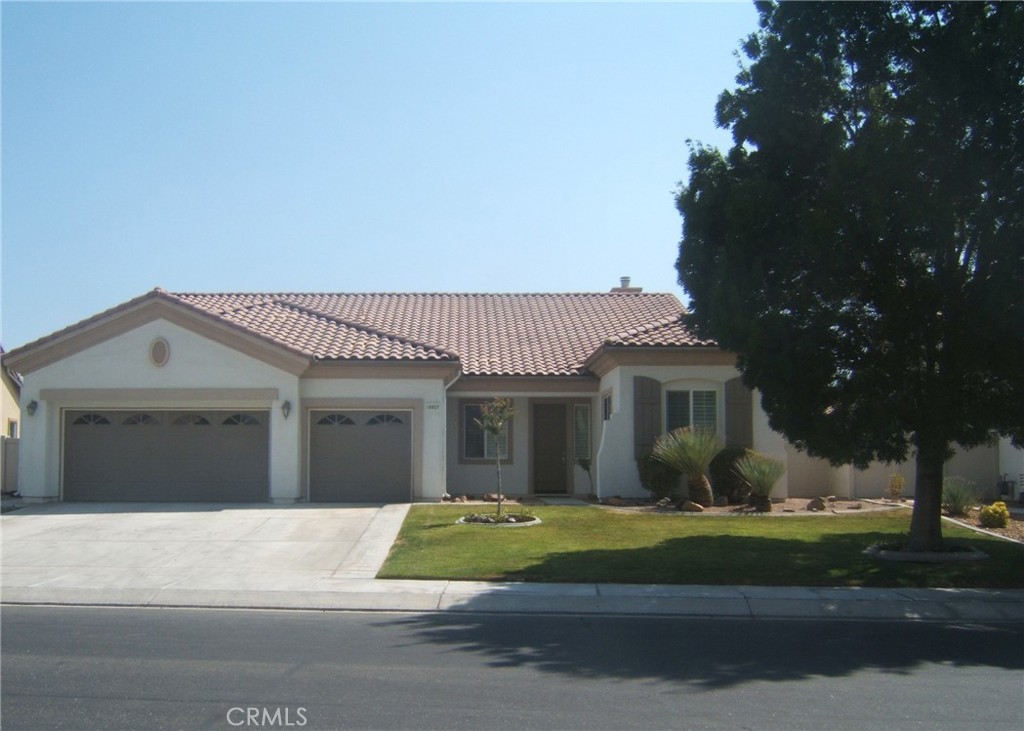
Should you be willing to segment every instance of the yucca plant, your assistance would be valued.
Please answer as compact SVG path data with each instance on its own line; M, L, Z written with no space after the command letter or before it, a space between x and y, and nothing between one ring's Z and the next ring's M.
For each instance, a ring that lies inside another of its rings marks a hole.
M737 474L751 489L751 500L757 509L766 512L771 510L771 503L770 496L775 484L785 472L786 468L782 462L761 453L749 450L746 455L736 461L734 469Z
M707 429L686 427L674 430L658 438L652 450L652 456L687 476L691 500L705 507L711 506L714 501L712 487L707 475L711 461L723 448L722 442L714 431Z
M964 516L978 503L979 496L973 482L958 476L950 476L943 479L942 498L942 506L950 516Z

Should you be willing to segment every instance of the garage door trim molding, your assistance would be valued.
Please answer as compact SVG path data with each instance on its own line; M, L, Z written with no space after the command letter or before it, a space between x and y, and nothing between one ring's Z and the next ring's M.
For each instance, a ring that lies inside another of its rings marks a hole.
M118 389L96 388L78 388L74 389L42 389L39 396L40 400L59 404L62 408L106 408L110 409L129 408L136 406L154 408L165 406L172 410L182 405L200 405L211 408L270 408L279 398L279 389L275 388L134 388Z

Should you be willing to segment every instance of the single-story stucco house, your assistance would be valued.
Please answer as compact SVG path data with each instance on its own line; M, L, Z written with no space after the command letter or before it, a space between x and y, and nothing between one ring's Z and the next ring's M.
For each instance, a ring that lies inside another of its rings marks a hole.
M562 294L407 294L171 293L158 289L8 353L3 362L23 376L19 488L27 500L121 501L434 502L447 494L491 492L496 452L504 454L503 479L507 493L644 496L635 462L661 433L685 425L714 427L729 444L750 447L785 460L789 471L776 488L776 496L881 495L892 467L856 472L796 453L770 426L757 397L741 384L733 355L697 338L682 325L683 305L671 294L645 293L625 280L609 292ZM513 398L515 414L507 436L487 439L475 422L482 404L498 395ZM964 454L964 471L987 487L998 479L1000 450L992 448ZM589 475L577 462L591 460Z
M20 399L21 379L17 373L0 365L0 430L0 489L4 492L13 492L17 490L17 463L20 427ZM0 359L5 355L5 349L0 343Z

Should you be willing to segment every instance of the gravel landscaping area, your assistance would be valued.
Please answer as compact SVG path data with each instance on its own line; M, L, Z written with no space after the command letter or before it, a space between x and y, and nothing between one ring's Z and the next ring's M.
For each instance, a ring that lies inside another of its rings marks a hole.
M1017 506L1009 506L1011 512L1009 525L1005 528L982 528L982 529L1022 543L1024 543L1024 510ZM979 517L980 508L975 508L966 516L962 516L955 519L959 522L975 527L980 528Z
M825 500L825 510L809 510L808 506L812 501L806 498L787 498L773 504L771 513L758 513L750 505L731 505L707 507L698 513L688 513L695 516L710 515L752 515L761 516L820 515L838 515L909 509L914 505L912 499L898 502L882 499L851 500L845 499ZM1019 542L1024 543L1024 506L1008 503L1011 515L1009 525L1004 528L982 528L979 521L980 506L972 509L968 515L954 518L958 523L982 529ZM674 513L678 511L674 504L662 506L648 502L636 504L614 505L606 504L602 506L609 510L625 512Z

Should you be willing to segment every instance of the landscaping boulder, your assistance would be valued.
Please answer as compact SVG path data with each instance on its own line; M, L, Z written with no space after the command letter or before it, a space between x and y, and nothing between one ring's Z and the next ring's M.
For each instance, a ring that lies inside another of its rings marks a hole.
M677 510L685 512L704 512L704 507L697 503L690 500L682 500L677 506Z
M828 505L825 499L820 497L816 497L809 501L806 507L806 510L811 511L823 511L827 509Z
M657 501L656 506L660 508L664 508L669 507L672 503L672 499L668 497L664 497Z
M488 493L483 496L483 502L497 502L498 498L497 494L493 493Z

